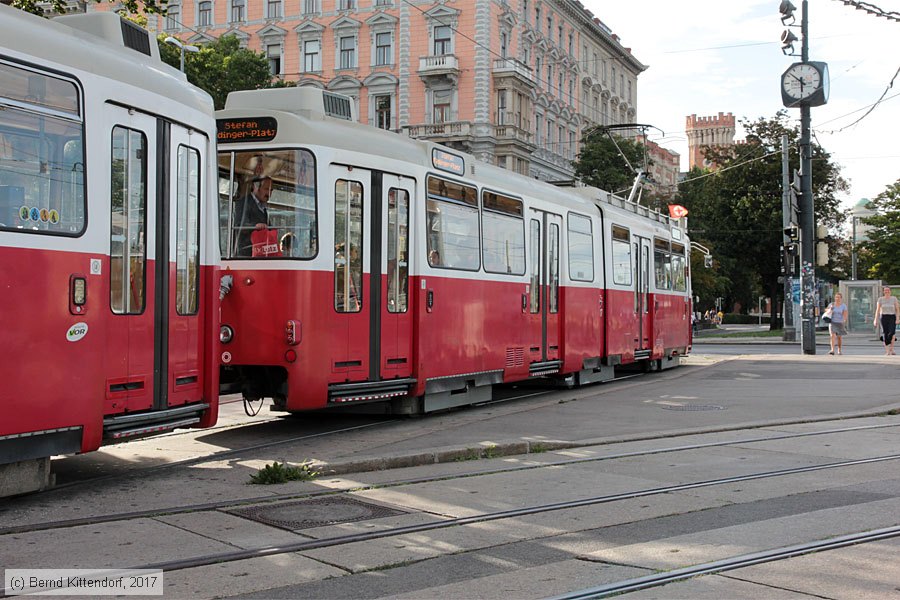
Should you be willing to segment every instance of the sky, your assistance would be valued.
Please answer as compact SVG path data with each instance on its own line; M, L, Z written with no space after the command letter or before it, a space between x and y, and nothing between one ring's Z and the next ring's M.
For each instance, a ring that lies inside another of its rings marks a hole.
M731 112L738 121L772 117L781 109L780 76L798 57L785 56L779 38L786 27L781 22L778 0L639 0L619 1L583 0L585 7L604 22L648 69L639 75L637 89L637 122L656 126L665 133L651 132L650 139L680 154L682 171L689 167L685 123L687 115L708 116ZM838 0L808 0L809 60L827 62L830 70L831 88L829 103L810 111L815 138L832 156L850 185L850 193L841 195L842 206L849 208L863 198L873 198L900 178L900 44L900 23L865 13ZM900 12L900 0L866 0L886 12ZM885 92L896 74L898 78L879 105L857 124L853 125ZM798 27L790 29L800 38L801 0L794 0ZM790 108L787 114L799 125L800 108ZM739 125L735 139L743 139L743 130ZM796 54L800 53L800 42L795 42Z

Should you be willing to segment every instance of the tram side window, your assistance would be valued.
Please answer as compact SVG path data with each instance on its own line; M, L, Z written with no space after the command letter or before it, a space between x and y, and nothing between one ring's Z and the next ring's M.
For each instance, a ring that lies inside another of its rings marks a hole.
M200 220L199 216L200 204L200 159L198 150L180 145L178 151L176 182L177 214L176 253L176 307L178 315L192 315L197 313L199 292Z
M81 235L85 226L85 183L83 129L78 88L74 83L0 62L0 229L32 233L44 233L72 236Z
M685 247L680 244L672 243L672 250L671 261L673 288L676 291L683 292L687 291L686 274L686 268Z
M219 175L220 237L222 256L226 258L288 258L311 259L318 254L315 159L310 151L299 149L277 150L261 149L236 152L220 152L218 156Z
M592 239L592 225L589 217L570 213L568 217L568 241L569 263L569 275L572 280L591 282L594 278L593 246Z
M335 185L334 276L335 281L334 296L335 310L340 313L353 313L361 311L363 302L362 289L362 259L363 187L359 181L337 180Z
M654 240L654 257L655 285L657 290L668 290L672 289L672 271L670 249L669 241L656 238Z
M408 244L409 195L406 190L391 188L388 193L388 284L387 307L389 313L406 313L408 308Z
M475 271L480 267L479 222L477 192L475 187L430 176L427 181L428 195L426 203L426 220L428 263L433 267Z
M483 218L483 242L484 268L487 272L517 275L523 275L525 271L525 233L522 201L491 192L483 191L482 196Z
M530 313L535 314L540 312L541 284L541 267L542 263L541 244L541 224L539 220L533 219L530 226L530 241L531 267L529 292L530 300L529 304L530 308Z
M114 314L139 314L143 312L145 305L147 182L147 140L142 132L117 126L112 132L111 207L110 284L110 305Z
M620 285L632 285L632 263L629 231L623 227L613 226L612 231L613 276L613 283Z

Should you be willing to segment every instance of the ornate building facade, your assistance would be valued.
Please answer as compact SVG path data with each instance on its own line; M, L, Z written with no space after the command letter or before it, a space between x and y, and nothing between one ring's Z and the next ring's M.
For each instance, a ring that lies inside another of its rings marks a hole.
M149 28L192 44L201 44L227 34L237 35L243 46L266 54L273 75L294 83L324 88L353 97L361 122L465 150L485 161L544 180L567 180L573 178L572 160L576 159L583 129L593 125L635 122L637 111L637 77L645 68L604 24L575 0L452 0L435 3L410 0L169 0L167 17L150 18ZM109 10L110 5L90 4L88 10Z

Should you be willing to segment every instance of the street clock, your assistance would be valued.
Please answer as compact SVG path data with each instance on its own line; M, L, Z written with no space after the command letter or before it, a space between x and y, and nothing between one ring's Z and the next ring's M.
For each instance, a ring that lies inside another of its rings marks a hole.
M828 101L830 87L828 67L826 63L814 61L793 63L783 74L781 78L781 90L783 103L786 107L809 106L822 106Z

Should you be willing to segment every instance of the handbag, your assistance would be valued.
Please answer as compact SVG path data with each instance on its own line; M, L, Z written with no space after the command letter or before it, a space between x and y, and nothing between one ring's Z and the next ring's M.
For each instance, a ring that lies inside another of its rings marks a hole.
M278 230L266 228L264 229L257 229L251 232L252 252L252 257L281 256L278 240Z
M832 321L832 310L830 306L828 309L826 309L821 318L822 322L827 323L831 323Z

